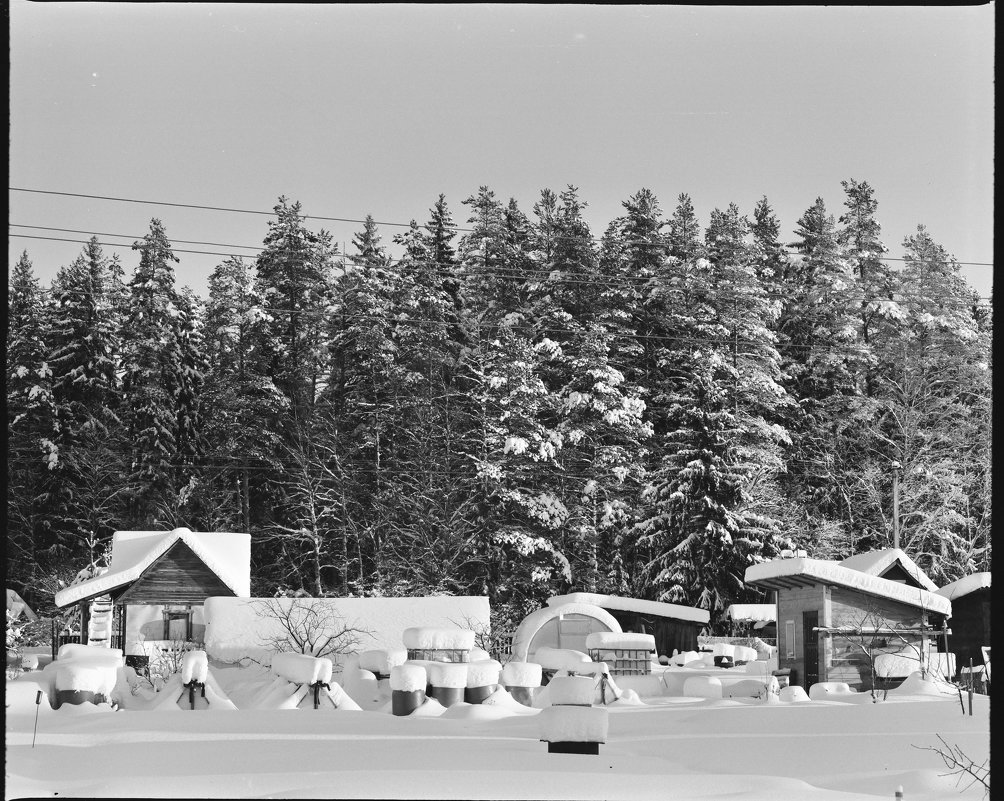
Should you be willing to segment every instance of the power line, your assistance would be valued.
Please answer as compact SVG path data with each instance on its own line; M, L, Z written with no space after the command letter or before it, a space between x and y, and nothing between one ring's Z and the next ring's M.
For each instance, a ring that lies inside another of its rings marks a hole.
M278 216L275 211L250 210L194 204L94 195L90 194L12 187L8 187L9 191L14 191L130 203L166 206L235 213L241 213L268 216ZM309 219L325 221L365 224L367 220L363 219L301 214L300 218L305 220ZM595 243L599 240L593 235L585 236L565 235L557 234L550 238L557 239L577 239L588 240ZM381 221L373 220L373 224L379 225L410 228L412 223ZM629 240L623 244L646 244L663 247L663 243L640 240ZM955 262L961 265L993 267L993 263L977 262ZM907 261L902 257L876 256L872 258L882 261ZM450 230L458 232L473 233L476 229L451 225Z
M32 225L14 224L9 222L9 227L75 233L94 236L107 236L119 238L130 238L139 241L143 240L144 236L135 236L104 232L100 232ZM221 243L172 239L172 243L176 242L180 243L244 249L265 250L263 247ZM117 246L125 246L123 243Z

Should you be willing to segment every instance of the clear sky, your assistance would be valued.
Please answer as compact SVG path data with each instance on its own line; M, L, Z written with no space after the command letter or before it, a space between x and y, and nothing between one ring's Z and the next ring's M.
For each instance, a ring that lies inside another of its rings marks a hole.
M842 7L201 4L35 3L13 0L10 7L10 187L266 211L283 195L302 202L306 214L360 220L368 213L383 223L425 222L438 194L444 192L458 224L465 225L464 199L486 184L504 201L513 196L528 215L541 189L577 185L595 236L622 210L620 203L643 186L655 191L668 217L681 191L689 194L704 225L711 210L735 201L748 215L763 194L769 198L788 238L801 214L821 195L837 217L843 209L842 179L866 180L875 188L884 240L894 257L920 222L960 261L991 263L993 250L993 129L994 7ZM177 244L182 249L255 254L233 246L261 246L268 217L10 191L9 224L96 232L103 241L129 243L147 231L151 216L161 217L172 240L220 243L229 247ZM26 247L44 282L79 253L81 244L10 237L9 263ZM179 253L178 279L204 295L208 275L223 256ZM964 267L969 283L989 295L992 267ZM358 223L314 222L349 244ZM80 234L11 226L10 233L84 239ZM130 249L111 247L131 270L139 259ZM384 225L384 243L402 228Z

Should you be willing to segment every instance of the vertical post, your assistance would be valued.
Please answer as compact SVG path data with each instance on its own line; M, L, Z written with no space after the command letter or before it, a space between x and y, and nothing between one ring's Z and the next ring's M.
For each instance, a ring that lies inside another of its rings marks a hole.
M893 489L893 547L899 550L899 481L898 481L900 465L899 461L893 461L892 465L893 469L892 483Z

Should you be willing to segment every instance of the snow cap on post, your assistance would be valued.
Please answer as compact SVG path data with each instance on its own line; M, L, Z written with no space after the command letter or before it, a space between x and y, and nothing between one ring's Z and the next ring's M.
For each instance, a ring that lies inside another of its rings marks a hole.
M207 655L205 651L198 650L185 652L182 659L182 684L188 684L193 681L203 684L206 682L208 673L208 664Z
M390 686L393 691L409 692L424 691L427 685L427 675L426 670L423 666L412 663L393 666L390 671Z
M507 687L540 687L542 679L542 668L540 664L531 662L510 662L503 666L501 675L503 684Z

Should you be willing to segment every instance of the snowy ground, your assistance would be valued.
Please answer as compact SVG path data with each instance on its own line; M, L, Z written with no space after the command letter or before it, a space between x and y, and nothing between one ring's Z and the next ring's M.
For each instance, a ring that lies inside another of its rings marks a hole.
M644 706L610 705L609 736L598 756L551 754L539 739L537 714L522 707L458 705L442 713L396 717L385 712L299 709L216 711L206 709L154 711L137 708L113 711L107 706L39 707L37 738L32 748L37 672L7 683L5 797L172 797L570 799L712 799L832 801L891 799L902 784L905 801L983 798L983 787L958 784L938 756L922 747L939 745L937 734L981 763L989 754L989 697L975 696L974 716L963 715L957 695L890 693L886 702L872 703L866 694L837 701L767 704L754 699L711 700L673 697L647 698ZM237 703L255 682L246 671L213 670L220 685Z

